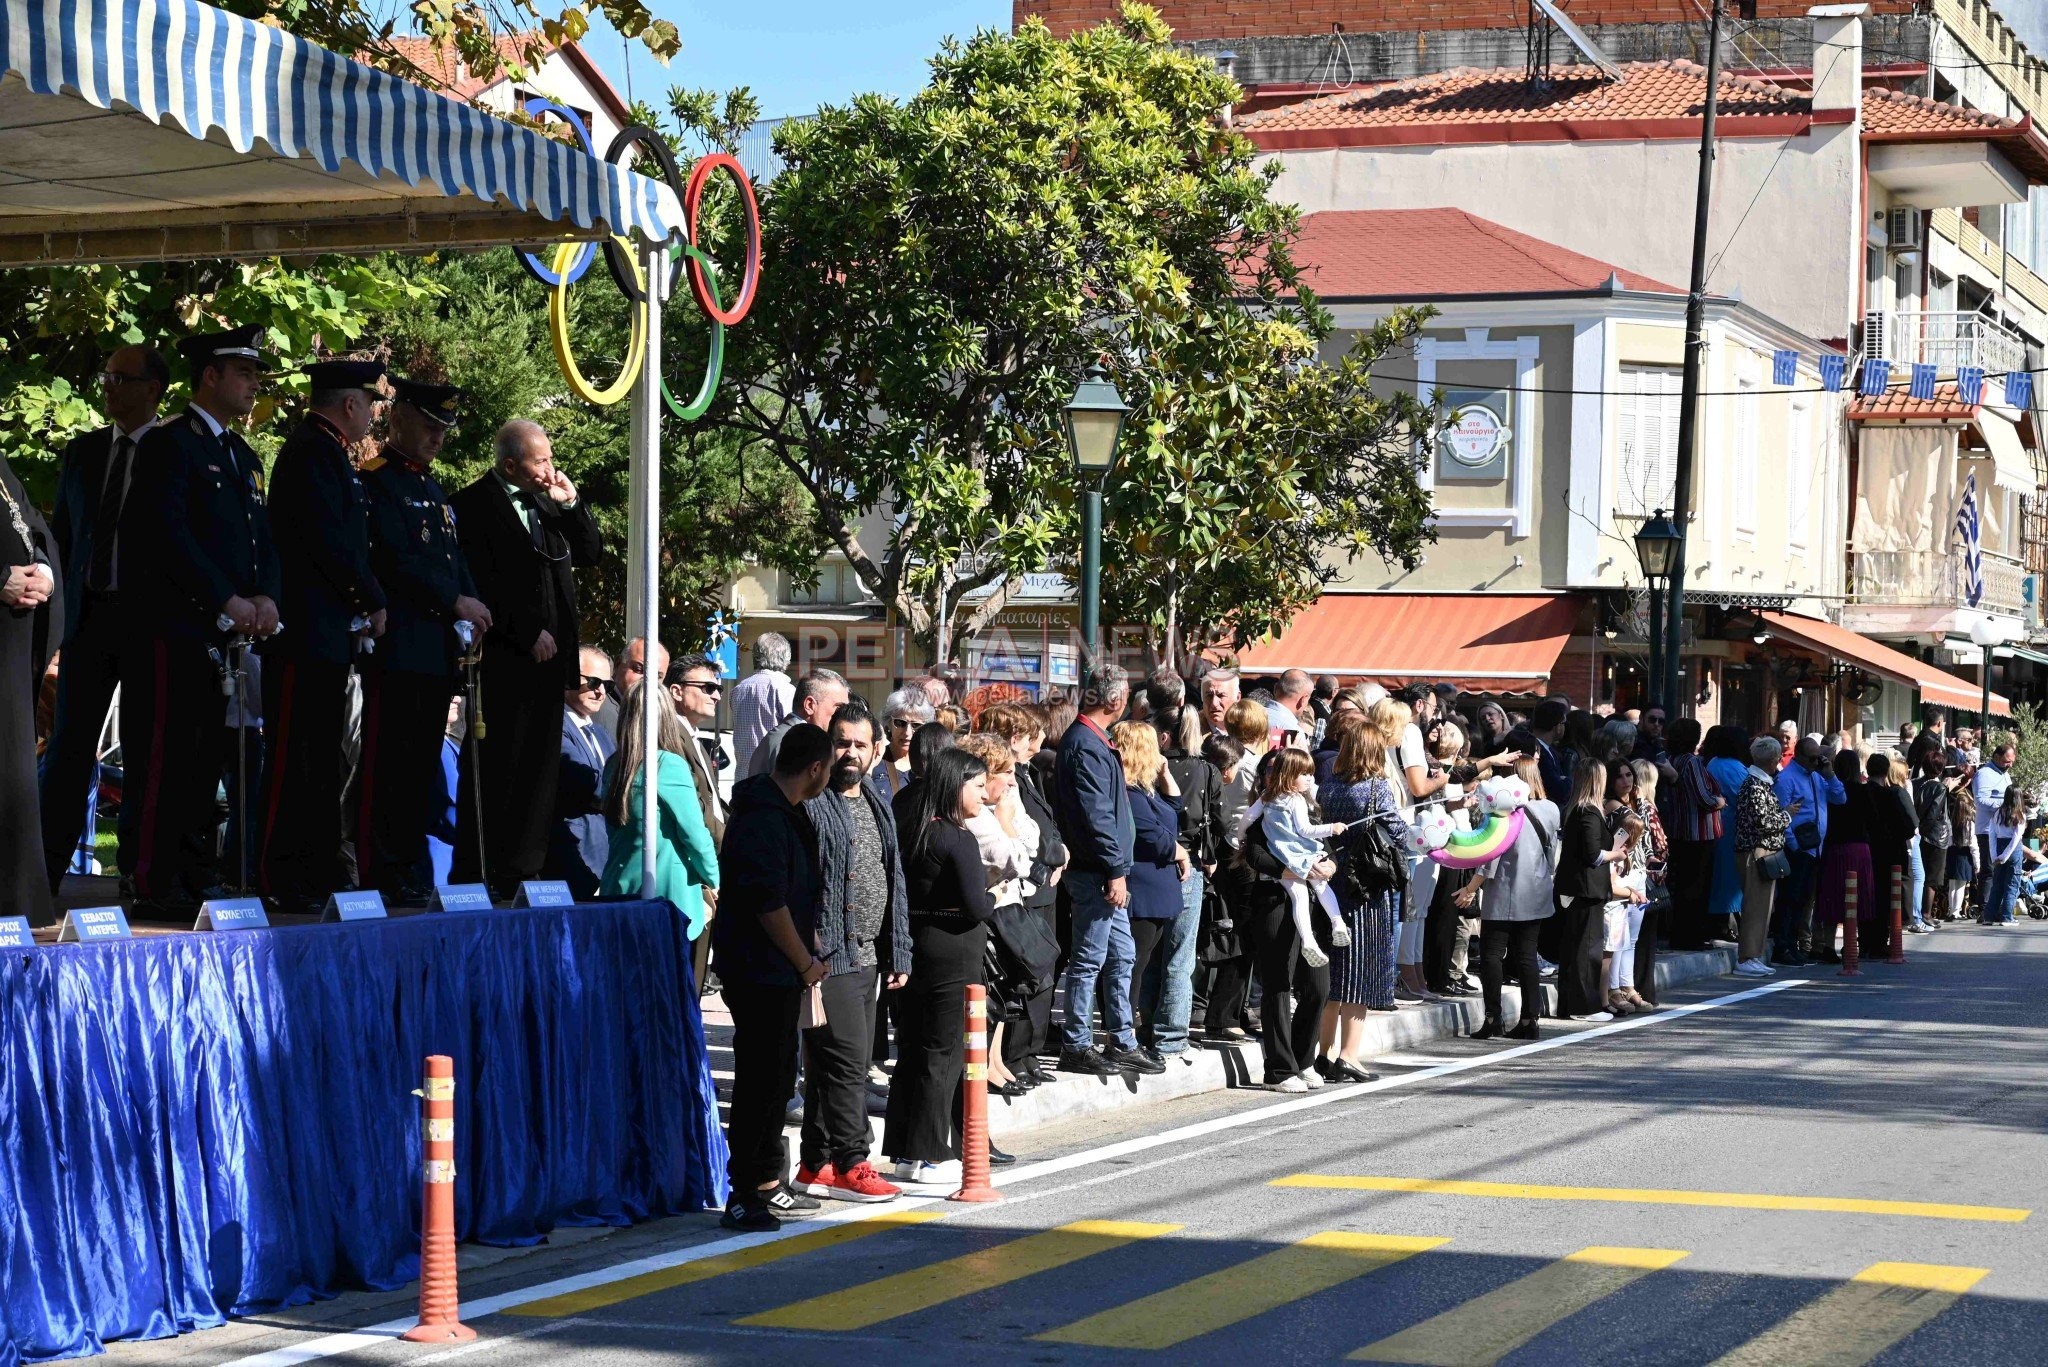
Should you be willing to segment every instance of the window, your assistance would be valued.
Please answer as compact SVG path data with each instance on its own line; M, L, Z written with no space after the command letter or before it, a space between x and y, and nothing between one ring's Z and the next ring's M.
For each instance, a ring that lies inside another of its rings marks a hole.
M1761 392L1755 376L1739 376L1733 402L1733 440L1734 528L1738 537L1754 539L1757 523L1759 470L1759 412Z
M1793 398L1788 417L1787 440L1787 485L1786 496L1787 540L1790 548L1804 551L1810 532L1810 509L1814 497L1811 404L1799 398Z
M1619 516L1645 518L1657 510L1673 508L1682 372L1678 366L1622 365L1620 369L1618 484L1614 510Z

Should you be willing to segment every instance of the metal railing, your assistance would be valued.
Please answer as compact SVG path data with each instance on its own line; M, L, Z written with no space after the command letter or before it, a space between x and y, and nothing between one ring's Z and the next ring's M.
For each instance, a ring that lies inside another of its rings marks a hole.
M1858 552L1854 558L1850 602L1860 605L1966 607L1966 578L1961 554L1953 552L1899 551L1895 552ZM1983 595L1977 607L1985 611L2022 617L2026 611L2025 568L2019 559L1985 551L1982 556Z
M1897 365L1932 364L1944 375L1952 375L1959 367L1978 367L1991 374L2026 368L2025 345L2021 338L1989 316L1974 312L1937 312L1914 309L1901 309L1869 313L1865 326L1865 356L1886 358Z

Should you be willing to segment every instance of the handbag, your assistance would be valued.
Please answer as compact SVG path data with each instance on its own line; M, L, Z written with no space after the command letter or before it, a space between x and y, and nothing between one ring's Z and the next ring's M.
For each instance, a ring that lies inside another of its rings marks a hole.
M1757 858L1756 864L1760 876L1767 880L1776 881L1787 877L1791 871L1789 857L1782 851L1775 851Z
M1019 1019L1025 1003L1052 985L1059 949L1046 916L1040 911L1013 904L997 907L984 956L984 982L1003 1010L1003 1019Z
M1810 853L1818 849L1823 841L1817 823L1807 822L1793 828L1791 835L1793 845L1802 853Z

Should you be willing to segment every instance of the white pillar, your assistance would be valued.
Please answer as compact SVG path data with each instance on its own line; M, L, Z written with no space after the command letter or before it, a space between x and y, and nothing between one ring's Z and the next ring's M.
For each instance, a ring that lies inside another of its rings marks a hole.
M668 276L667 243L639 245L647 292L646 344L643 365L631 393L628 603L628 621L638 621L645 644L643 687L661 689L663 681L653 673L659 639L661 362L661 323ZM642 717L643 848L641 896L652 897L657 875L658 801L657 710L644 698Z

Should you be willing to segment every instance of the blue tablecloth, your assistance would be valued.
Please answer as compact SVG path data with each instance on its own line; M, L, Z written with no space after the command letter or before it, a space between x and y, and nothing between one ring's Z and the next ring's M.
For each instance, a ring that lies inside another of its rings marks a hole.
M107 1339L163 1336L349 1289L399 1287L416 1276L420 1195L419 1079L425 1055L455 1058L458 1235L496 1245L535 1243L556 1225L616 1224L723 1204L725 1151L681 920L667 902L462 914L5 951L0 964L0 1364L95 1351Z

